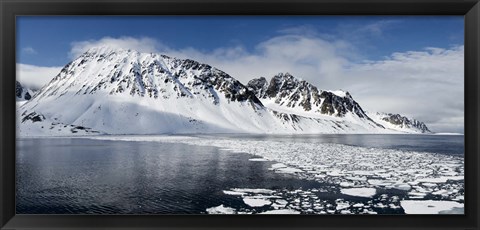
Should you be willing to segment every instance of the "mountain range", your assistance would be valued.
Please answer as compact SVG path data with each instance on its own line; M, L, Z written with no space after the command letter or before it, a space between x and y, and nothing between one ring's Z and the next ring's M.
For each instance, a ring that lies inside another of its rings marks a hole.
M132 50L113 49L108 47L97 47L89 50L68 64L46 85L33 95L27 96L30 92L17 83L17 99L28 100L17 107L17 128L20 136L62 135L99 133L108 134L162 134L185 133L257 133L280 134L347 133L429 133L427 126L422 122L396 114L368 113L355 101L349 92L322 90L303 80L296 78L288 73L279 73L268 81L263 77L251 80L245 85L226 73L212 66L188 59L179 59L155 53L142 53Z

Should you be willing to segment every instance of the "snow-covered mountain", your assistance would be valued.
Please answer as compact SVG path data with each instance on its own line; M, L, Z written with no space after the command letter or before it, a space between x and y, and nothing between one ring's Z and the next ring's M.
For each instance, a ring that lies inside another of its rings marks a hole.
M425 133L431 133L428 127L422 122L415 119L406 117L399 114L385 113L378 112L374 113L367 112L368 116L372 118L376 122L382 125L387 128L394 129L400 131L408 132Z
M402 116L398 114L376 113L367 113L362 108L353 98L349 92L338 90L332 91L319 89L306 81L296 78L288 73L278 73L269 82L263 77L252 80L248 82L247 86L250 90L254 91L256 95L265 106L275 110L289 113L300 114L308 117L328 119L333 119L332 116L367 126L371 126L375 125L388 130L394 130L403 133L430 133L428 127L422 122Z
M23 101L30 100L33 94L33 91L21 85L20 82L16 81L15 92L16 97L16 101Z
M372 121L348 93L338 97L338 92L318 91L315 87L305 83L301 83L296 97L285 92L294 92L294 88L284 87L284 83L279 82L270 88L265 88L265 96L257 97L259 90L249 83L250 89L226 73L214 67L191 60L184 60L153 53L140 53L136 51L100 47L91 49L64 67L55 78L18 109L18 119L17 126L21 136L30 135L44 135L43 130L55 130L60 123L70 130L74 127L81 127L80 130L112 134L206 133L376 133L395 132ZM270 102L271 97L281 101L277 107L265 106L263 101ZM274 81L294 82L296 80L285 75ZM43 119L24 119L32 114ZM295 109L299 106L303 107L303 111ZM313 92L304 96L304 91Z

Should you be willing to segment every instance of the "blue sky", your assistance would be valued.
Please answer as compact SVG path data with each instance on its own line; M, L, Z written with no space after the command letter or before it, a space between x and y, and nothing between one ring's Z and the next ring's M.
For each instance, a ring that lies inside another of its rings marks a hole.
M156 52L179 58L188 58L217 67L245 84L253 78L264 76L268 79L280 72L288 72L313 84L322 90L347 90L365 110L372 111L397 113L424 121L433 132L463 132L464 116L464 21L463 16L211 16L91 17L80 16L32 17L17 17L17 79L27 87L39 89L57 75L63 66L88 49L97 46L108 46L125 49L132 49L142 52Z
M240 45L250 52L259 43L270 38L286 33L292 33L315 34L328 40L345 39L357 46L367 59L377 60L394 52L401 52L421 49L425 47L440 47L444 48L463 44L463 16L411 16L407 17L381 16L293 16L288 17L256 16L197 16L115 17L108 16L76 17L69 16L27 17L17 17L18 63L46 66L59 66L68 63L69 59L68 53L71 48L71 43L76 41L95 40L105 37L120 37L124 36L153 38L171 48L178 49L190 47L204 51L210 51L219 47L236 46Z

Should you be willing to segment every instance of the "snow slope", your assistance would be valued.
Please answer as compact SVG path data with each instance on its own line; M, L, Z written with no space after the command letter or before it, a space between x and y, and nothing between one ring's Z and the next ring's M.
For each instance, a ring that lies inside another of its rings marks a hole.
M17 116L16 128L18 137L28 137L51 136L60 136L83 135L81 136L90 135L97 135L101 133L92 129L80 126L67 124L62 123L45 118L42 114L38 114L34 112L28 114L24 114L20 120L20 116Z

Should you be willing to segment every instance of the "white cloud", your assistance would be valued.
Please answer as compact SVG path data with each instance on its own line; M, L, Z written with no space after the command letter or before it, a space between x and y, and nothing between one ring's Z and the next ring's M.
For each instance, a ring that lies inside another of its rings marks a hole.
M262 76L269 78L280 72L289 72L294 75L310 81L314 81L321 78L326 80L335 78L349 62L347 58L352 48L347 42L343 41L332 42L322 39L308 36L292 35L283 35L272 38L261 43L256 46L253 52L248 52L242 47L220 48L210 52L201 52L192 48L180 50L165 50L167 55L183 58L191 58L214 66L225 71L245 84L253 78Z
M325 36L318 36L313 33L300 34L296 32L289 35L286 29L281 35L271 38L260 43L251 51L239 45L231 47L221 47L214 50L204 51L189 47L181 49L173 49L152 38L141 38L125 37L115 38L107 37L97 40L74 42L70 54L73 57L95 46L112 46L118 48L134 49L143 52L159 52L174 57L191 59L206 63L225 71L245 84L251 79L262 76L269 78L280 72L289 72L295 76L308 81L315 85L320 89L341 89L349 91L365 110L398 113L414 117L425 122L433 131L442 132L463 132L463 118L464 114L463 93L463 46L454 47L450 49L430 47L423 50L400 53L395 53L383 60L357 63L358 57L362 56L351 42L343 39L329 39ZM372 33L381 33L382 28L395 22L386 22L377 25L373 25L364 29Z
M375 22L358 27L357 25L355 29L349 28L347 33L351 35L354 34L362 33L370 35L378 36L382 36L383 35L385 30L390 29L391 29L393 25L398 23L402 21L399 20L380 20Z
M151 38L145 37L141 38L125 37L115 38L109 37L105 37L99 40L77 41L71 44L72 47L69 56L72 58L76 58L81 54L94 47L107 46L114 48L130 49L139 51L140 52L157 52L164 46L156 40Z
M23 49L22 47L22 52L28 54L37 54L37 52L34 48L30 47L24 47Z
M39 89L49 82L54 77L61 71L62 67L44 67L32 65L24 64L16 64L16 79L23 85L29 88L34 89Z
M427 123L430 128L435 131L464 132L464 46L458 46L450 49L428 48L422 51L413 51L402 53L395 53L385 60L380 61L357 64L346 70L341 82L350 86L350 90L356 99L369 110L399 113L415 117Z

